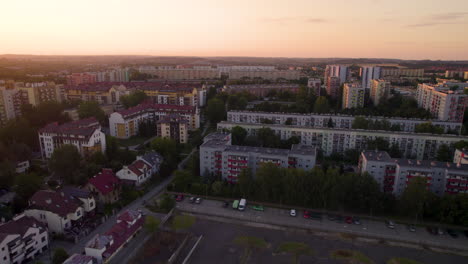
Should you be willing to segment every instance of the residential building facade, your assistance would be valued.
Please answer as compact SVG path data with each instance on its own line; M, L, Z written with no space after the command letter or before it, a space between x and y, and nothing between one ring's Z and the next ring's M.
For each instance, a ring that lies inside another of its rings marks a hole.
M382 101L388 99L390 95L390 91L391 87L390 86L390 82L380 79L376 80L371 80L370 93L370 98L375 107L376 106Z
M120 198L122 190L122 185L120 180L111 169L107 168L103 168L101 171L90 179L89 180L86 188L96 197L98 202L102 204L111 204L117 202Z
M286 92L297 93L300 89L300 85L296 84L285 84L279 83L281 84L258 84L236 85L225 85L222 90L229 93L247 92L259 97L265 97L272 91L283 92L288 91Z
M43 128L39 130L39 140L42 158L45 159L49 159L52 155L55 149L67 144L75 146L82 156L87 156L96 152L105 152L106 146L105 134L101 131L101 127L98 121L94 117L90 118L74 121L59 125L57 122L49 124Z
M188 143L188 121L179 115L173 115L169 115L165 116L158 121L157 122L157 136L164 138L170 138L174 140L179 143Z
M363 88L360 84L356 83L345 83L343 87L342 103L342 107L343 109L350 108L360 108L364 107L365 97L365 88Z
M44 252L48 249L49 241L48 229L41 223L33 218L21 214L16 216L9 222L0 224L0 263L5 264L19 264L34 260L38 255Z
M377 66L364 66L360 68L360 75L362 83L361 87L366 88L364 89L369 89L371 88L372 80L375 80L380 78L381 72L381 68Z
M336 99L340 97L340 88L341 86L339 77L333 77L329 76L331 77L327 77L326 82L326 90L328 95L333 98Z
M317 128L269 124L256 124L228 122L223 121L218 124L218 130L230 130L236 126L242 127L247 131L248 135L256 135L257 130L261 128L267 127L273 130L283 141L295 136L301 139L301 144L315 147L323 151L324 155L328 156L334 153L338 153L342 154L349 149L354 149L360 151L366 150L369 141L380 138L388 142L389 146L396 145L403 156L406 157L420 159L432 159L436 157L439 147L443 145L451 145L461 140L468 141L468 137L455 135L421 134L391 131L381 131L357 129L321 128Z
M350 72L348 66L344 65L327 65L325 69L325 74L324 78L327 82L329 79L329 77L338 77L341 85L349 80L350 76ZM328 83L325 84L328 86Z
M427 160L401 159L391 158L387 152L383 151L362 151L358 166L361 173L367 172L378 182L384 192L392 193L398 196L402 194L412 179L417 177L425 179L429 190L438 195L461 193L468 193L468 165L433 161Z
M309 91L313 92L316 96L320 96L321 94L321 80L316 78L310 78L309 77L307 86L309 90Z
M200 115L198 107L177 105L159 104L151 104L145 103L128 109L112 113L109 118L110 135L115 137L125 139L139 134L139 123L146 122L150 122L155 124L164 117L172 114L176 114L188 121L188 130L194 130L200 127Z
M424 77L424 69L413 69L407 68L387 67L381 67L381 78L392 77L411 77L415 78L419 77Z
M162 156L155 152L149 152L141 156L137 156L136 160L128 166L124 164L123 168L116 173L116 176L126 184L133 185L138 187L150 179L154 175L158 173L163 160Z
M237 146L231 145L231 134L218 132L210 134L204 138L204 142L200 147L200 175L206 176L206 174L220 175L222 179L236 184L239 175L243 169L250 169L254 175L257 169L264 163L272 163L280 167L287 168L297 168L309 170L315 167L316 159L316 148L302 145L293 145L290 150L269 148L242 146Z

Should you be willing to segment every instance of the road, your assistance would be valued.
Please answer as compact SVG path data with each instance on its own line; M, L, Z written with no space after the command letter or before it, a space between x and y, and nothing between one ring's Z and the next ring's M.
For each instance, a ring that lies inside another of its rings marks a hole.
M328 220L327 216L323 215L321 220L304 219L302 212L298 211L296 217L291 217L288 210L275 208L267 208L262 212L253 210L249 207L244 211L233 210L231 207L223 208L221 201L205 200L199 205L189 203L187 198L177 204L176 208L180 210L197 214L208 215L241 220L253 223L259 223L275 225L286 227L327 231L353 234L359 236L404 242L408 242L412 244L421 244L435 247L450 248L468 252L468 239L463 234L459 234L459 238L452 238L446 234L438 236L429 234L423 227L416 227L416 232L410 232L406 226L402 225L396 224L394 229L390 229L381 221L361 220L362 225L348 224L343 222L339 223Z

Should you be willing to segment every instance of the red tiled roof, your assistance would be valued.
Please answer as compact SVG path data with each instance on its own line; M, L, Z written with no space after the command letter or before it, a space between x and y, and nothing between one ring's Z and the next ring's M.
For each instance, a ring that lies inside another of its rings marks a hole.
M24 216L24 215L19 218L15 219L14 219L2 225L0 225L0 234L18 234L23 237L30 227L36 226L37 227L44 227L44 225L33 218L32 217Z
M82 202L77 199L73 197L66 197L63 193L59 193L54 191L46 190L40 190L34 194L31 198L29 202L30 205L29 208L43 210L52 212L59 215L63 217L70 213L75 213L80 206L81 206Z
M129 238L135 234L137 230L143 226L145 219L142 215L133 225L129 225L125 222L121 222L116 224L109 230L104 235L111 235L113 239L113 244L108 246L104 252L103 257L107 258L113 255Z
M119 185L120 183L120 179L115 176L114 172L110 169L103 168L102 171L89 180L89 183L96 187L96 188L101 194L105 195L110 192L114 190L115 186Z
M66 123L59 125L57 122L51 123L39 130L39 133L54 133L68 135L80 135L89 136L100 126L98 121L93 117L89 118Z
M146 164L144 161L140 160L137 160L128 166L128 169L138 176L139 176L144 173L143 172L142 170L143 168Z
M129 223L133 222L133 221L138 219L138 216L141 214L137 211L131 210L126 210L125 212L118 216L117 220L118 222L122 221L125 222L129 222Z

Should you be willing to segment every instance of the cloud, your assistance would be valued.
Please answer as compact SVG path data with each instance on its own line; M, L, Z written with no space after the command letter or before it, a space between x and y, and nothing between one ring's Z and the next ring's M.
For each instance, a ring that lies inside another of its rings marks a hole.
M456 24L463 24L465 23L461 21L459 21L467 16L468 16L468 12L446 12L448 13L444 13L434 14L423 18L424 22L406 25L406 27L428 27L441 25Z
M275 18L266 18L262 20L263 22L272 23L289 23L293 22L310 23L325 23L329 22L329 21L323 18L309 17L277 17Z
M328 22L328 20L321 18L309 18L305 20L305 22L310 23L324 23Z

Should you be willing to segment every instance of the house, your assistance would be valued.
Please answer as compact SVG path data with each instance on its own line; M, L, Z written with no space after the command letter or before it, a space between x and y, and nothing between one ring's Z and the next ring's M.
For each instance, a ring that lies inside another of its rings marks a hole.
M77 254L76 253L72 255L62 263L65 264L93 264L97 263L96 259L94 257L85 255Z
M149 179L155 174L159 172L159 169L163 159L161 155L155 152L150 152L141 156L137 156L137 159L131 164L127 166L123 166L121 170L116 173L117 177L125 182L129 183L138 187Z
M47 225L49 232L62 234L73 227L82 220L85 210L82 204L84 203L79 199L72 196L66 196L64 192L58 192L50 190L40 190L31 197L29 201L29 207L24 211L25 215L32 217L38 221Z
M30 167L30 161L28 160L23 160L25 161L20 161L16 162L15 171L17 173L25 173Z
M22 214L17 216L16 216L10 221L4 224L0 225L0 263L5 264L11 264L22 263L34 259L48 248L49 240L47 229L44 225L33 218Z
M128 210L118 216L117 223L113 226L104 234L97 234L85 245L85 255L95 257L98 263L106 263L127 243L131 240L134 236L143 226L145 218L139 211Z
M82 202L82 206L84 209L85 215L94 215L96 206L96 202L93 195L92 194L89 190L85 189L83 189L71 186L65 186L60 189L61 193L62 192L68 197L72 198L76 198Z
M104 204L108 204L113 203L119 200L122 188L120 179L116 177L115 173L111 169L103 168L102 171L97 174L92 178L88 181L87 188L97 198L100 203Z

